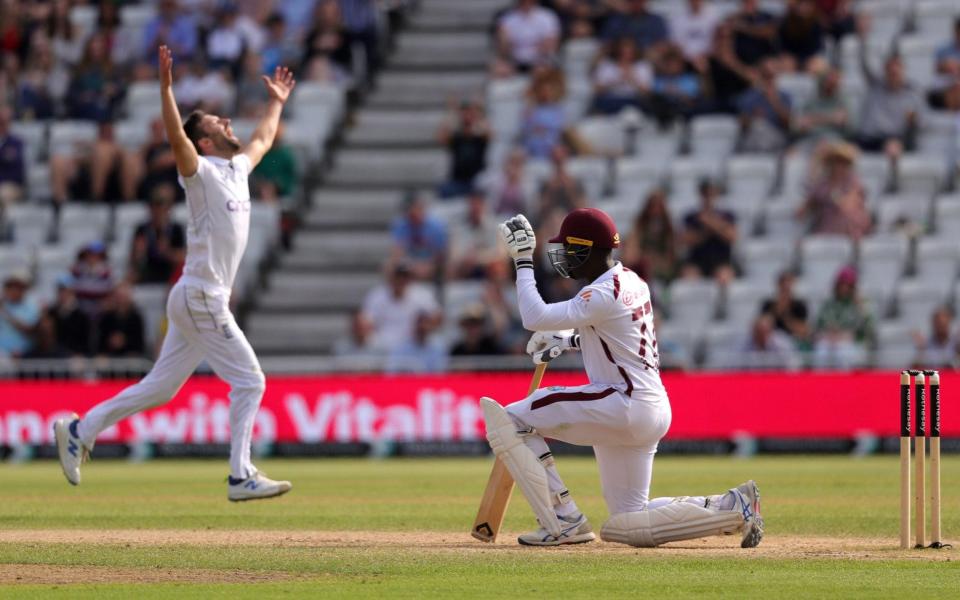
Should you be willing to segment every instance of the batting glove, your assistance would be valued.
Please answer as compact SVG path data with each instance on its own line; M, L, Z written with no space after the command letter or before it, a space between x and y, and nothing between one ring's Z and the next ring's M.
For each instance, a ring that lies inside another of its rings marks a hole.
M533 252L536 246L536 240L534 230L524 215L518 215L499 225L499 231L510 255L514 260L517 269L524 268L533 268Z
M532 358L535 365L549 362L561 355L566 350L580 350L580 336L572 329L567 330L535 332L527 344L526 351Z

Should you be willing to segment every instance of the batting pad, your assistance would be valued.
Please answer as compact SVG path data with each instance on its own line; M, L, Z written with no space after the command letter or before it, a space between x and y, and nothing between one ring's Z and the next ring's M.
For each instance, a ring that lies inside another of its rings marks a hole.
M480 400L486 426L486 437L495 455L503 462L530 504L542 527L555 536L561 535L561 526L554 509L548 485L547 472L537 456L526 446L521 436L517 434L517 427L513 420L500 404L489 398L485 397Z
M652 510L622 513L611 516L601 529L600 536L605 541L622 543L638 547L654 547L664 543L720 535L727 535L737 532L742 528L744 521L742 514L738 511L716 511L677 499L669 504Z

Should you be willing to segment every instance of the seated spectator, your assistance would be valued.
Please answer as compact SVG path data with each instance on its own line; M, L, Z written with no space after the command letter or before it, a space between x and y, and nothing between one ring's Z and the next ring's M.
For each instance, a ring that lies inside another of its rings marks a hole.
M111 59L116 64L124 67L140 61L140 51L142 43L141 31L123 26L120 14L120 6L115 2L107 0L97 3L98 12L96 24L96 30L102 35L109 50ZM144 64L134 66L141 68L142 73L152 75L153 69ZM147 55L152 58L154 49Z
M769 314L759 314L753 322L750 334L735 354L738 358L740 364L736 365L740 368L750 370L761 370L794 369L800 366L797 354L789 335L777 329L774 324L774 319Z
M263 201L276 201L282 198L288 198L295 192L298 181L298 174L297 159L293 148L284 141L286 123L281 120L278 125L273 144L252 173L251 186L256 198Z
M731 16L728 21L734 34L734 46L738 59L748 65L756 65L768 58L776 56L777 48L777 34L778 20L776 16L761 9L759 0L742 0L740 9Z
M798 217L810 219L812 233L844 235L856 240L869 233L872 228L872 218L866 204L866 195L865 190L854 168L856 157L856 148L845 142L833 142L824 147L820 157L814 158L821 163L821 174L810 187L805 202L799 209Z
M397 348L413 345L418 319L427 314L431 323L439 326L442 316L440 308L430 287L413 283L412 272L409 266L401 262L394 265L389 272L386 282L376 287L369 292L364 300L361 313L364 325L370 332L370 348L382 352L389 352Z
M760 64L757 79L753 87L740 97L737 104L740 122L742 139L741 143L744 151L760 153L780 151L786 147L791 124L791 100L788 94L778 89L776 85L776 72L773 59L767 59Z
M614 114L628 106L640 108L641 101L650 91L653 84L653 72L650 65L639 56L636 45L632 38L622 38L611 45L611 51L598 62L593 73L594 98L593 103L593 110L605 114Z
M386 357L385 368L385 373L441 373L447 370L448 359L448 353L442 339L436 332L439 324L432 314L421 313L416 316L412 339L391 349Z
M379 36L377 26L377 4L375 0L339 0L339 4L342 15L343 26L347 36L345 41L349 45L362 45L364 49L367 76L377 70L380 60Z
M33 347L22 356L26 359L65 359L70 357L70 353L59 344L57 334L55 321L51 315L47 313L41 313L33 332Z
M735 216L731 213L717 208L716 201L720 191L716 184L708 180L703 180L699 186L701 205L699 209L688 214L684 220L684 242L688 252L682 273L686 277L712 277L722 284L729 281L734 277L733 254L733 246L738 236Z
M441 126L437 135L438 141L448 150L450 169L447 180L439 187L438 195L443 198L451 198L466 195L474 185L475 178L486 168L486 155L490 137L489 127L478 103L470 101L462 101L459 105L456 115L452 115Z
M216 69L225 68L234 75L239 74L241 58L246 51L256 52L257 48L251 48L251 40L247 39L238 22L237 6L229 2L218 4L214 16L215 20L213 25L206 37L206 54L209 62L207 68Z
M26 293L30 285L30 277L24 272L14 272L7 276L3 283L2 297L0 297L0 357L8 357L19 358L28 353L33 347L33 333L40 317L40 311L35 302L27 297Z
M536 220L541 221L546 214L557 210L567 213L577 208L582 208L586 206L587 202L586 194L583 186L577 178L569 173L567 168L570 152L563 143L557 145L551 150L550 157L552 170L550 176L541 186L538 216Z
M756 68L750 66L739 57L735 49L733 28L727 23L721 23L716 29L713 40L712 52L709 57L709 81L712 92L711 109L716 112L727 113L737 113L737 108L736 100L745 92L751 88L753 80L757 77Z
M601 38L608 43L626 37L631 37L642 55L651 50L656 50L660 44L667 41L669 37L669 31L667 21L661 16L648 10L648 0L625 0L625 2L613 6L624 6L622 11L616 8L608 18L601 32Z
M872 316L857 291L857 271L851 267L844 267L837 275L834 286L833 296L824 303L819 312L816 320L814 341L814 364L819 368L828 368L849 369L863 364L866 358L868 349L874 341L874 328Z
M178 175L173 152L166 138L163 122L159 117L150 121L149 130L149 137L142 147L135 151L127 151L124 156L124 167L121 176L122 198L126 200L137 198L147 199L152 197L155 189L169 186L173 187L178 198L182 196L182 189L178 182Z
M81 31L73 23L70 17L71 7L71 2L64 0L52 2L44 23L40 25L51 40L54 55L58 61L71 66L77 65L82 57L84 45L84 38Z
M0 107L0 204L8 205L22 198L26 182L26 162L24 142L17 136L11 132L12 109L3 103Z
M131 187L130 180L133 174L125 174L125 158L123 150L114 138L114 128L112 122L106 121L98 124L97 138L92 145L80 143L73 148L52 148L50 162L51 193L55 204L61 205L72 199L98 201L117 200L125 197L124 188L129 192Z
M195 56L198 48L198 27L192 12L187 10L181 11L176 0L160 0L157 4L157 15L147 23L143 31L143 44L141 53L145 60L153 61L158 46L166 44L172 51L175 61L179 62Z
M655 65L655 72L649 109L661 127L670 126L677 118L687 118L698 108L702 99L702 90L699 77L694 73L687 71L683 54L678 47L670 45L665 47Z
M669 21L671 41L681 48L686 59L698 72L705 73L708 65L708 58L713 42L713 35L721 20L721 15L714 5L707 0L687 0L684 9L673 13Z
M487 200L482 190L476 189L469 194L467 201L467 214L465 220L453 224L450 233L450 242L449 277L453 279L484 279L503 270L506 256L504 249L498 241L498 225L488 208Z
M794 0L787 4L787 11L779 25L777 33L783 68L788 71L818 72L827 66L822 55L824 48L824 33L814 0Z
M528 94L528 104L521 123L520 139L529 157L536 159L548 158L552 148L558 144L562 139L566 125L565 113L562 101L565 94L565 85L563 72L554 68L544 68L534 72Z
M179 272L185 257L186 237L184 227L179 223L171 221L170 215L174 197L173 188L166 186L155 190L150 202L150 211L149 220L137 226L132 243L130 258L130 270L131 280L136 283L157 284L171 283Z
M57 281L57 295L54 303L47 308L46 313L53 320L58 345L73 356L88 356L91 351L91 339L92 335L91 320L80 307L73 288L75 284L71 275L64 275Z
M352 72L353 57L347 32L343 23L342 15L337 0L321 0L314 13L312 26L305 38L304 71L312 64L319 62L326 64L328 69L334 69L344 74Z
M110 295L100 316L97 325L98 335L97 354L101 356L116 357L136 357L145 355L144 320L142 315L133 301L131 287L127 284L121 284L116 287Z
M92 317L98 314L101 308L101 304L112 292L114 285L112 273L108 259L106 246L100 242L95 242L87 245L79 251L75 262L70 271L74 284L74 290L81 309L88 315Z
M434 280L442 275L447 255L448 245L448 238L445 224L440 220L428 214L426 198L413 191L407 195L403 203L403 214L394 221L391 230L394 248L393 253L394 260L407 262L414 277L420 280Z
M283 17L280 13L273 13L266 19L266 39L263 47L260 52L262 74L270 76L278 66L286 66L293 68L301 58L301 49L295 42L295 38L287 35L287 27Z
M530 72L535 66L548 64L555 58L560 40L560 21L552 10L539 6L537 0L516 0L515 7L502 15L497 24L497 42L500 59L511 67L513 71L524 73ZM497 74L508 74L502 68L498 67Z
M666 282L672 280L676 273L677 263L677 239L667 203L666 195L662 189L655 189L648 194L644 206L636 216L631 232L626 239L623 254L623 264L638 273L643 278Z
M264 108L269 99L267 90L262 81L262 57L256 52L245 52L240 62L241 66L236 81L236 113L238 117L255 118L262 116Z
M358 309L351 313L349 333L345 336L339 336L332 347L332 352L335 356L346 357L373 356L377 354L371 347L371 333L372 324L364 318L362 310Z
M842 138L847 134L848 120L848 112L840 92L841 72L835 68L831 68L819 77L817 89L817 95L809 100L801 109L794 123L795 132L803 136L813 144L823 139L835 139Z
M858 143L863 150L873 152L882 151L894 162L906 151L913 149L923 107L923 98L907 81L902 61L896 54L887 58L884 64L884 74L882 78L876 76L867 62L866 51L867 43L863 36L865 31L861 29L860 59L862 72L868 84L864 100L860 112L860 121L857 137Z
M110 57L105 39L100 35L94 34L87 40L82 60L73 73L65 98L69 118L99 121L109 120L115 118L125 95L125 83Z
M58 111L57 107L62 102L70 83L71 73L65 65L56 60L51 42L44 32L38 30L31 36L29 49L21 71L12 81L11 85L15 86L15 98L16 111L19 118L31 120L49 119L54 117Z
M761 313L772 317L776 329L791 336L796 344L802 348L809 343L810 331L808 321L808 310L806 302L794 295L794 285L797 277L790 271L785 271L778 276L777 283L777 290L775 296L764 301L761 307Z
M222 72L217 70L207 68L205 61L195 56L192 61L179 65L174 72L176 79L174 86L176 97L182 108L188 112L194 110L202 110L213 113L221 113L228 112L232 107L229 102L233 99L230 84Z
M918 331L913 332L916 349L916 356L913 362L913 367L927 369L955 368L958 363L958 355L960 355L960 341L952 330L954 314L953 310L948 304L934 310L931 319L931 328L929 338Z
M485 178L484 185L493 207L494 214L498 217L513 216L517 214L525 214L530 211L532 194L528 181L525 176L526 154L522 148L513 148L504 162L501 172L491 174Z
M937 76L934 87L928 95L930 104L934 109L960 110L960 16L954 22L954 39L937 50L935 56L935 65Z
M461 332L460 338L450 351L451 356L467 356L500 355L505 353L497 333L488 325L487 312L483 304L475 304L467 307L460 316L459 324Z

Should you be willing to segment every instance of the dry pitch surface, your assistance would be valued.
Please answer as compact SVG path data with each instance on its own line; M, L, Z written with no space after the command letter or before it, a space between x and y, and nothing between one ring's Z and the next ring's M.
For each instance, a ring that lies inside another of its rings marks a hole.
M91 463L80 488L67 487L53 462L0 466L4 488L0 501L0 597L98 597L161 596L202 597L292 594L321 597L472 597L523 597L562 592L563 597L635 595L652 592L712 596L863 597L933 593L950 595L960 588L957 550L897 550L897 464L892 457L866 459L801 457L745 460L658 458L653 493L667 495L716 491L752 476L761 483L768 534L759 548L742 551L733 537L680 542L656 549L637 549L603 542L549 549L518 547L512 539L532 518L517 494L503 535L495 546L477 542L466 534L490 463L484 460L278 461L263 464L272 475L292 478L296 487L288 497L260 503L227 504L220 462ZM563 458L558 461L570 487L597 527L606 516L592 460ZM960 533L960 459L947 458L944 467L945 532Z

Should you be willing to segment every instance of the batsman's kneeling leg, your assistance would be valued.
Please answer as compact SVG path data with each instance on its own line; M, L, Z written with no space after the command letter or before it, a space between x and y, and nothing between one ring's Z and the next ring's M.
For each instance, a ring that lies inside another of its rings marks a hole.
M728 535L739 531L743 525L744 519L739 511L720 511L704 508L680 499L676 499L669 504L652 510L622 513L611 516L601 529L600 536L605 541L622 543L638 547L654 547L664 543L720 535Z
M547 472L538 458L525 444L522 437L517 432L517 425L500 404L489 398L482 398L480 402L486 425L486 436L494 453L507 468L531 506L541 525L546 531L555 536L560 536L562 529L554 508L549 489Z

